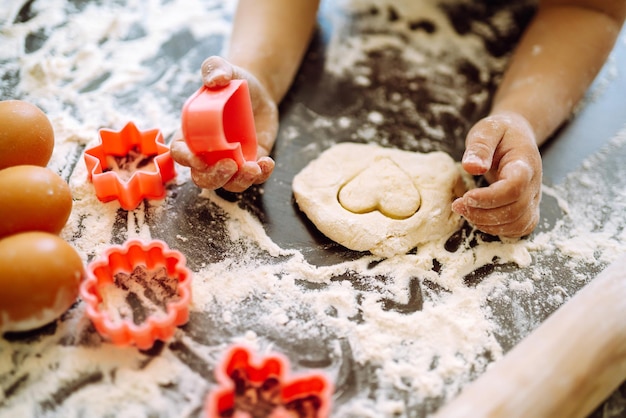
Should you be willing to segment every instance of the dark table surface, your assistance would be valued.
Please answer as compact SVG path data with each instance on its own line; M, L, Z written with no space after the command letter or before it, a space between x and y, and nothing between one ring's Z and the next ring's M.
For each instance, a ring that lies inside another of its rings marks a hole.
M298 253L310 268L329 272L323 283L305 277L295 281L305 295L328 290L334 281L350 281L358 313L352 321L367 324L361 305L377 292L357 268L359 261L380 262L346 249L322 236L298 209L291 194L291 179L311 160L338 141L371 142L413 151L444 150L459 160L465 133L486 111L510 51L533 12L532 1L514 4L431 1L419 6L383 1L323 2L317 31L293 86L281 106L281 127L273 153L277 165L271 180L240 195L219 191L206 200L189 180L171 183L164 203L148 202L129 213L112 202L102 205L103 213L114 213L105 243L90 247L85 240L91 231L73 227L95 217L87 203L82 152L98 138L82 133L99 127L121 128L123 120L135 117L146 129L161 124L167 140L171 138L182 103L197 87L197 70L204 57L223 52L234 3L217 1L141 3L129 0L107 5L91 1L45 2L35 0L7 8L0 17L0 42L10 46L0 56L0 99L21 98L39 104L57 124L60 144L51 165L76 188L75 216L63 236L78 247L87 262L106 246L146 233L181 251L199 280L206 280L207 264L247 271L234 260L250 258L273 266ZM173 340L142 352L132 348L117 348L102 341L85 317L81 301L57 322L30 333L5 335L0 341L0 417L103 416L200 416L206 394L215 388L214 368L227 344L254 336L267 346L288 355L294 368L328 371L335 386L333 416L426 417L483 370L491 355L485 353L486 363L470 362L437 393L424 395L407 383L391 391L379 381L380 366L376 361L356 362L353 353L360 349L344 331L311 316L307 310L287 313L302 316L300 325L321 330L315 338L262 320L269 308L252 293L228 310L238 320L226 319L223 305L193 307L189 323L178 330ZM527 286L530 278L534 292L515 292L512 284L485 302L495 343L504 354L626 248L623 175L626 149L621 132L626 122L626 35L622 33L610 58L575 115L542 149L545 186L540 227L527 241L535 244L530 266L486 264L473 266L473 271L463 277L468 288L491 280ZM136 68L127 69L121 62L109 67L68 68L63 63L83 51L86 63L105 63L133 40L151 37L157 46ZM386 309L412 316L446 292L427 280L406 282L407 303L397 302L384 293L379 297ZM273 244L287 253L275 255L264 246L232 235L231 203L254 217ZM626 389L622 385L591 416L595 418L626 417ZM104 21L117 36L85 39L84 44L68 52L59 44L92 25L96 34ZM32 76L37 59L50 76L41 79L45 89L27 90L20 81ZM596 245L603 230L608 243L576 256L569 246L590 237ZM176 16L153 14L159 8L175 7L189 22L189 30ZM477 236L466 228L457 246L471 248ZM133 75L132 82L114 84L116 73ZM88 104L95 93L108 108ZM53 79L64 70L74 78ZM50 8L59 7L63 12L56 16ZM161 26L163 37L153 30ZM403 341L414 343L410 334Z

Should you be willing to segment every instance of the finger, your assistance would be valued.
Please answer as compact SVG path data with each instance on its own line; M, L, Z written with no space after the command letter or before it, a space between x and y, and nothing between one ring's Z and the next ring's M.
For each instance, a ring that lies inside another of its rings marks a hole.
M278 110L273 103L266 103L266 106L258 106L255 110L255 126L257 135L258 149L258 153L259 157L264 157L269 155L273 147L277 135L278 127Z
M202 188L214 190L224 186L237 172L238 168L237 163L231 159L224 159L219 161L214 165L205 170L191 169L191 177L195 184Z
M539 205L541 197L540 189L530 195L528 199L518 200L511 204L493 209L486 209L470 207L465 205L462 198L455 200L452 205L453 210L463 216L471 223L479 229L485 232L492 233L496 235L517 236L525 235L532 231L538 222L539 216Z
M171 155L176 162L186 166L190 166L188 161L191 153L189 149L182 136L181 132L180 135L178 130L174 135L174 136L170 144L170 151Z
M499 179L491 184L487 187L476 188L466 192L462 198L467 206L473 208L492 209L509 205L516 201L520 200L524 195L531 195L537 191L532 190L533 170L525 161L517 160L505 165L500 172Z
M202 171L207 170L208 166L202 159L191 151L188 147L182 136L174 138L170 145L170 153L173 159L178 163L185 166L190 167L194 169Z
M474 224L475 227L480 230L489 234L494 235L515 238L523 237L529 235L536 227L539 221L539 209L526 213L521 217L512 222L495 225L488 225Z
M245 162L239 169L235 175L223 186L225 190L232 192L242 192L249 188L254 183L256 178L261 175L261 169L256 162Z
M496 119L488 117L480 121L471 129L466 138L466 149L462 158L462 167L469 173L473 175L481 175L487 172L492 167L494 153L504 134L506 129L505 125Z
M234 66L220 56L212 56L206 59L205 59L201 66L201 72L204 85L210 88L215 87L224 86L229 83L232 79L236 78L234 72Z
M258 164L261 170L261 174L255 179L254 184L261 184L265 182L269 178L272 173L275 166L275 162L269 157L263 157L258 160Z
M203 84L210 88L224 86L234 79L244 79L248 81L248 83L255 86L255 88L260 88L258 83L252 75L242 68L232 64L225 59L219 56L211 56L204 60L201 66ZM254 99L254 92L251 90L251 98Z
M515 186L513 182L509 180L499 180L486 187L475 188L467 192L460 198L468 208L479 209L494 209L512 204L523 196L523 190Z
M461 211L463 216L471 223L475 225L490 226L504 225L512 223L523 217L528 210L528 205L520 204L520 202L515 202L508 205L492 209L485 209L468 206L464 206ZM456 201L452 203L456 207Z

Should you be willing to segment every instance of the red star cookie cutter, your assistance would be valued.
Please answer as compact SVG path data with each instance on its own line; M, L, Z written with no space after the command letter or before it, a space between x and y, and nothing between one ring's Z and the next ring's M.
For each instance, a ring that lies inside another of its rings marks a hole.
M84 158L88 172L88 180L93 183L97 197L103 202L118 200L122 208L126 210L134 210L143 199L162 199L166 196L165 184L176 176L174 161L171 157L169 149L165 144L161 132L157 129L140 131L133 122L128 122L121 131L102 129L98 132L101 139L100 144L85 151ZM123 170L128 171L126 179L122 177L122 169L112 167L118 159L123 161L128 167ZM131 157L133 153L136 154L134 161ZM146 163L143 167L140 163Z
M166 341L173 336L176 327L185 324L189 317L189 306L191 299L191 271L185 267L186 258L179 252L168 248L167 244L159 240L147 242L133 238L122 245L115 245L106 249L102 255L88 264L86 271L86 279L81 283L80 290L81 299L86 303L86 313L100 334L115 344L123 346L134 345L141 349L149 349L156 340Z
M253 354L245 347L237 345L231 348L216 371L216 377L220 387L208 395L205 405L205 418L237 417L298 418L325 418L329 417L332 385L324 375L310 373L287 379L286 376L289 372L289 360L278 353L252 360Z
M232 159L240 166L247 161L255 161L257 154L257 140L254 119L247 81L243 80L232 80L226 86L215 88L202 87L189 97L183 107L181 119L183 137L190 150L209 164L214 164L219 160L227 158Z

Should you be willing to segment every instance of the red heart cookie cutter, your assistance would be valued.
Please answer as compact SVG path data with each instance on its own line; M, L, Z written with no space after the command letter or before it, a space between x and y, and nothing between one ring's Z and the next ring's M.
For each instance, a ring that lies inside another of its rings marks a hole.
M183 137L190 150L209 164L213 164L222 159L228 158L234 160L240 167L247 161L255 161L257 156L257 140L253 114L247 80L232 80L226 86L215 88L210 88L203 86L187 99L183 107L181 119Z

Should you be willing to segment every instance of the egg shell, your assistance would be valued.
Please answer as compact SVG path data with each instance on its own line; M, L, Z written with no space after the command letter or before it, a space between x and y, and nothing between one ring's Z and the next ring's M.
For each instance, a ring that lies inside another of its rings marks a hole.
M19 165L0 170L0 221L0 238L16 233L28 231L43 231L58 234L66 224L72 209L72 195L68 184L58 175L48 168L29 165Z
M44 112L34 104L19 100L0 101L0 169L18 165L36 165L44 167L48 164L54 149L54 132L50 121Z
M25 232L0 239L0 334L9 331L23 331L35 329L52 322L70 308L77 298L80 284L84 275L84 269L82 259L71 245L56 235L43 232Z

